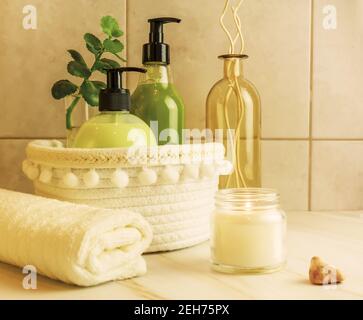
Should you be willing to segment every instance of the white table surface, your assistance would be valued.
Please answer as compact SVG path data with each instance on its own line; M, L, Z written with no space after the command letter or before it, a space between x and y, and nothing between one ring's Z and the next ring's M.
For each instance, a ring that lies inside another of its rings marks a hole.
M261 275L226 275L211 270L209 262L209 249L208 242L191 248L166 253L145 255L148 266L148 273L144 276L124 281L117 281L90 288L81 288L68 285L39 276L36 290L23 290L22 282L24 276L19 268L0 263L0 299L363 299L363 212L336 212L324 213L290 212L288 216L288 264L284 270L273 274ZM325 287L311 285L308 280L308 271L310 258L315 255L320 256L325 260L339 267L346 274L346 280L342 285Z

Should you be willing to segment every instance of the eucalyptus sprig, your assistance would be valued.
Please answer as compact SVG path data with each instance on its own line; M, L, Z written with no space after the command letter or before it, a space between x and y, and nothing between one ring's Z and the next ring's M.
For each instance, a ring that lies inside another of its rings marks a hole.
M123 34L116 19L110 16L103 16L100 24L103 32L107 37L102 41L97 37L90 33L86 33L83 37L85 41L86 47L94 56L94 61L93 66L89 67L82 56L78 51L71 49L67 51L73 59L68 63L67 68L68 73L84 80L78 85L68 80L58 80L52 87L51 92L53 97L58 100L62 99L68 96L74 97L72 101L66 110L66 125L67 129L72 129L71 116L73 111L82 97L92 107L98 106L99 94L100 89L105 88L106 84L101 81L90 80L91 76L96 72L106 73L105 69L121 67L118 61L103 57L105 53L109 53L121 61L127 61L119 55L124 49L123 43L118 40Z

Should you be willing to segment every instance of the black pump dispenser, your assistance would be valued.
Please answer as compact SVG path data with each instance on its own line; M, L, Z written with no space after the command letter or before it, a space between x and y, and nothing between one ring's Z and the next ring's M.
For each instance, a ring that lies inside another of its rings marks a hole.
M130 94L129 90L122 87L122 73L131 71L143 73L146 73L146 70L142 68L130 67L123 67L119 68L111 69L106 69L107 73L107 88L100 90L99 97L99 111L128 111L131 105Z
M144 64L151 62L158 62L164 64L170 64L170 52L169 45L164 42L163 25L167 23L180 23L181 19L170 17L162 17L158 18L155 18L147 20L150 24L149 43L143 44L143 55L142 60Z

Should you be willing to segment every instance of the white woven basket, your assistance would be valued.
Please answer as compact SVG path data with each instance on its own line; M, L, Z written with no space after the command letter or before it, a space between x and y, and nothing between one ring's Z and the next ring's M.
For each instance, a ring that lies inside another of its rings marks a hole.
M73 202L108 208L126 208L141 213L153 227L154 237L149 252L173 250L192 246L208 239L210 215L214 205L214 194L217 189L219 175L228 174L231 164L224 160L224 148L222 144L212 143L205 144L175 145L145 148L85 149L64 148L60 141L37 140L28 144L26 152L27 158L23 163L23 170L29 179L33 180L36 194L47 197Z

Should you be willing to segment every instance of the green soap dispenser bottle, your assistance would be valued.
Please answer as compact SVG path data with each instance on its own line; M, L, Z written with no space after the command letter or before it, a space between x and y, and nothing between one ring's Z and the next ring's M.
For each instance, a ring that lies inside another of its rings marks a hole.
M144 44L143 49L143 65L147 72L141 75L138 85L131 98L132 105L130 111L145 121L152 129L158 141L158 145L171 144L179 144L183 143L182 131L184 127L184 102L173 84L170 66L170 52L169 45L164 42L163 25L167 23L180 23L180 19L168 17L148 19L150 24L149 43Z
M114 69L107 69L107 88L100 90L99 99L99 107L100 113L83 124L76 136L73 147L80 148L110 148L140 146L156 146L156 141L153 133L144 121L136 116L129 113L130 101L130 94L129 90L122 87L122 73L126 71L146 72L146 70L141 68L126 67Z

